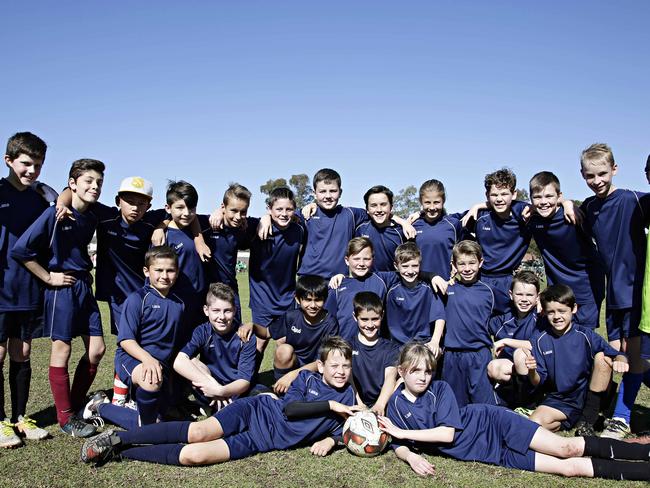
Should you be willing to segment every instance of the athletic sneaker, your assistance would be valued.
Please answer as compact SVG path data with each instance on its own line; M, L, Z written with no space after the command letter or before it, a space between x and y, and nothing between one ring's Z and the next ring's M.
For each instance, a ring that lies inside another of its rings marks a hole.
M81 449L81 460L86 463L90 463L93 462L98 464L108 460L113 455L115 446L120 443L120 438L116 435L115 435L113 430L108 430L85 441Z
M514 413L515 412L520 415L527 418L531 416L535 409L531 409L523 407L518 407L514 409Z
M98 414L94 414L96 415L93 415L87 419L85 419L85 422L94 426L97 428L102 428L105 426L105 422L102 417Z
M615 439L620 440L624 438L629 435L631 431L630 427L626 421L621 418L615 417L605 422L606 426L601 435L601 437Z
M76 437L85 438L90 437L95 434L97 430L95 426L87 423L78 417L73 415L69 419L65 425L61 427L61 431L66 434Z
M35 440L39 441L47 438L49 435L48 431L37 426L35 421L27 416L19 416L18 421L15 425L17 431L23 435L26 439L31 440Z
M14 425L7 419L3 420L5 421L0 421L0 447L5 448L12 448L20 446L23 444L21 439L16 434L14 429Z
M98 409L99 405L110 402L106 394L102 391L97 391L99 392L94 393L90 399L85 406L82 415L82 419L86 420L98 414Z
M584 420L579 420L576 425L575 432L575 436L588 437L586 436L593 437L597 436L594 427L588 422Z

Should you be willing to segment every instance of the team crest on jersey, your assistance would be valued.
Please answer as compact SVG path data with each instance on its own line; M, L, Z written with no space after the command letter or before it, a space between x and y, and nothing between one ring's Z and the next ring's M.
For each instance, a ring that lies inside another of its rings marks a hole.
M174 245L174 249L177 250L177 251L183 247L183 243L179 243L179 244Z
M537 229L543 229L544 227L544 225L542 224L538 224L534 227Z
M162 307L158 304L155 304L150 308L155 309L159 309Z
M453 291L448 291L447 294L448 296L453 295L455 295L455 292Z
M483 225L482 230L487 231L491 231L491 227L488 226L484 226Z
M301 333L301 329L294 326L291 326L292 333L293 332L297 334L300 334Z
M398 296L396 298L397 301L404 301L405 299L404 297Z
M352 354L353 356L355 355L359 355L359 351L357 350L352 350Z
M418 230L417 229L416 234L421 234L424 232L422 230Z
M114 236L117 236L118 235L117 232L113 231L107 231L107 234Z
M5 203L0 204L0 208L6 208L10 207L10 203L7 202Z
M62 226L61 229L63 231L65 231L72 230L72 226L70 225L66 226Z
M308 393L313 395L315 396L319 396L319 394L316 390L310 389L308 389Z
M544 355L548 355L553 353L553 350L546 350L548 351L543 351L542 355L543 354Z
M412 415L412 411L411 413L410 411L406 413L404 417L406 418L410 418Z

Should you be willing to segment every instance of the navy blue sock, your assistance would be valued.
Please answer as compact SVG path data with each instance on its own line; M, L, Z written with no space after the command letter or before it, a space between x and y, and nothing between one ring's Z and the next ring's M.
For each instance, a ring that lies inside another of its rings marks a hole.
M643 382L649 389L650 387L650 369L649 369L644 373L643 378Z
M138 388L135 395L140 419L140 425L146 425L155 423L157 419L158 409L158 400L160 393L158 392L150 392L142 388Z
M146 444L188 443L188 432L191 421L175 421L173 422L164 422L142 426L128 431L120 432L115 433L120 438L123 445Z
M181 450L184 446L181 444L160 444L158 445L151 445L134 447L121 451L121 456L131 459L136 460L156 463L170 465L175 465L180 466L180 454Z
M273 368L274 376L274 380L276 381L283 377L286 374L296 368L278 368L274 366Z
M138 412L133 409L108 403L99 405L98 414L105 420L124 429L131 429L139 427L138 420Z

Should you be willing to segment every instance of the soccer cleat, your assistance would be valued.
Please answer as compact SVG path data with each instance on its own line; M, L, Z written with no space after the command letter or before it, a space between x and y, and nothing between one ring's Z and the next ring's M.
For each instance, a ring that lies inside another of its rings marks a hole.
M48 431L37 426L35 421L27 416L20 416L15 426L19 433L21 433L26 439L31 440L41 440L46 439L49 435Z
M96 427L97 428L102 428L105 426L105 422L101 416L97 414L93 415L87 419L85 419L86 422Z
M106 394L102 391L97 391L99 392L94 393L90 399L87 403L83 411L82 416L84 420L90 419L90 418L98 414L98 409L99 405L110 402Z
M115 446L120 443L119 436L115 435L113 430L108 430L85 441L81 449L81 460L86 463L90 463L93 462L97 464L107 461L113 455Z
M520 415L527 418L534 412L534 410L523 407L518 407L513 411Z
M580 420L576 425L574 436L585 437L589 436L593 437L597 436L594 427L588 422L584 420Z
M22 440L16 434L14 429L14 425L6 419L4 421L0 421L0 447L5 448L13 448L23 445Z
M69 419L65 425L60 428L62 432L69 435L73 437L77 437L84 438L90 437L96 433L96 426L92 425L73 415Z
M615 417L606 421L606 426L601 435L601 437L615 439L619 440L623 439L630 434L631 430L629 425L624 419Z

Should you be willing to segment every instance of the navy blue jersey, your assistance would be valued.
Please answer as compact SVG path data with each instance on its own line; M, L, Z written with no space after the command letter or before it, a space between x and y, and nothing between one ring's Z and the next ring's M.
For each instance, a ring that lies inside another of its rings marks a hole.
M446 215L431 223L427 222L424 218L420 218L412 224L417 233L415 241L422 254L421 269L422 272L433 273L446 279L450 279L452 251L454 245L461 240L461 225L459 219L453 216Z
M256 231L258 219L247 218L247 229L224 226L222 229L213 230L209 224L207 216L198 216L201 230L207 245L210 249L212 256L207 267L207 275L208 283L220 282L230 286L237 294L238 286L236 272L237 254L239 250L248 249Z
M581 208L585 214L584 228L594 239L607 276L607 309L619 309L640 306L646 247L646 238L644 229L650 215L650 195L623 189L617 189L605 198L591 197L584 201Z
M310 363L318 359L318 352L322 340L330 336L338 335L339 330L338 323L333 315L328 313L318 324L313 325L308 323L305 319L301 310L291 310L273 321L269 326L269 331L272 338L276 340L280 339L284 337L287 343L293 347L300 366Z
M480 210L473 228L476 238L482 249L484 262L481 273L498 275L510 274L519 267L530 244L531 234L521 215L527 204L519 201L512 201L511 214L506 220L501 219L491 210Z
M391 398L387 407L387 416L399 428L410 430L421 430L444 426L456 429L452 443L424 443L393 438L392 443L393 448L404 446L418 450L433 451L464 461L475 461L499 465L508 465L505 454L516 449L519 453L526 456L530 439L539 426L502 407L482 404L472 404L459 408L451 388L445 381L432 381L428 389L412 402L403 393L404 385L400 385ZM509 439L509 435L517 435L519 430L526 431L521 439ZM511 429L522 425L524 429Z
M124 303L119 325L117 338L118 346L116 354L123 353L127 354L120 345L123 340L134 340L142 348L164 365L171 366L170 361L172 357L176 336L181 325L184 308L184 302L176 295L171 293L164 297L150 285L146 285L128 296Z
M218 334L208 321L194 329L191 340L180 350L191 358L200 355L199 359L207 366L213 376L220 384L224 385L240 379L251 382L255 371L256 340L243 342L236 333L239 323L234 323L231 332L224 334Z
M511 310L503 314L498 315L491 318L488 325L489 331L495 342L502 339L530 340L534 333L540 330L541 326L536 311L529 312L525 317L519 319L515 311ZM514 350L510 347L505 347L502 351L498 358L501 359L513 359Z
M492 346L488 325L494 306L494 296L490 287L480 280L470 285L466 285L458 282L448 288L445 306L446 323L444 343L445 348L461 350L474 350Z
M533 346L532 353L537 363L537 372L540 377L540 387L557 398L562 400L578 409L582 409L585 397L593 367L594 357L598 352L603 352L607 356L614 357L622 353L614 349L599 335L591 329L573 324L568 332L559 337L554 334L550 325L544 330L533 335L530 342Z
M67 271L89 272L93 267L87 249L97 226L97 218L89 212L81 213L72 208L73 220L67 218L57 224L55 216L56 210L54 206L45 210L41 215L18 240L11 252L11 256L19 261L38 260L47 270L56 272Z
M331 411L326 414L290 420L284 414L284 406L293 402L334 401L350 406L355 404L355 394L350 384L339 390L331 387L324 382L320 374L307 371L301 371L290 387L283 399L275 399L267 395L259 395L253 398L240 400L250 402L253 412L249 419L248 432L258 451L265 452L272 450L281 450L300 445L312 443L329 436L337 437L341 435L343 420L341 416Z
M420 280L414 287L409 287L400 282L392 286L387 292L385 306L388 328L392 340L401 345L413 339L427 342L431 340L435 321L440 319L445 320L444 303L433 291L430 285Z
M325 307L336 319L339 325L339 335L349 341L357 334L358 330L357 324L353 317L353 300L357 293L364 291L375 292L383 302L386 295L388 288L394 284L399 279L399 275L394 272L371 272L362 279L345 277L338 288L334 290L330 289Z
M566 222L563 208L559 206L554 215L547 218L534 214L531 218L528 225L542 255L548 284L563 284L568 286L573 290L578 304L593 303L600 303L604 297L605 275L595 247L592 241L581 228Z
M315 275L328 279L337 274L346 274L348 270L344 260L348 242L354 237L356 227L368 219L367 212L363 209L339 206L331 211L324 211L319 206L313 216L303 223L306 229L307 239L298 273L300 275Z
M357 334L350 342L352 349L352 372L355 386L360 397L364 404L370 407L375 404L381 392L384 382L386 368L393 367L397 367L399 351L399 345L391 341L384 338L379 338L377 342L372 346L362 343Z
M38 218L48 207L46 200L34 190L30 188L21 191L17 189L6 179L2 178L0 182L0 312L37 310L41 301L41 286L39 280L18 261L9 256L17 240Z
M253 313L253 322L260 323L259 317L269 317L278 316L289 309L294 300L297 266L301 247L304 242L305 234L302 226L293 222L286 228L280 229L273 225L273 233L267 240L253 239L250 248L249 273L250 295L250 307Z
M376 226L372 219L357 226L355 233L355 237L366 237L372 242L374 252L373 265L373 269L377 271L393 271L395 268L394 264L396 248L404 242L405 240L401 227L391 220L390 225L381 228Z
M205 292L207 288L206 279L202 262L196 250L193 234L189 228L179 229L169 227L166 232L166 243L175 250L178 256L178 265L179 271L177 280L174 286L174 291L185 300L186 297L200 295L200 301L205 302Z
M109 207L100 203L96 203L88 209L98 218L97 235L97 259L95 281L97 299L122 303L128 295L145 285L145 278L143 272L145 254L151 245L151 237L155 229L167 217L167 212L163 209L155 210L146 212L142 219L130 225L123 219L120 210L116 207Z

